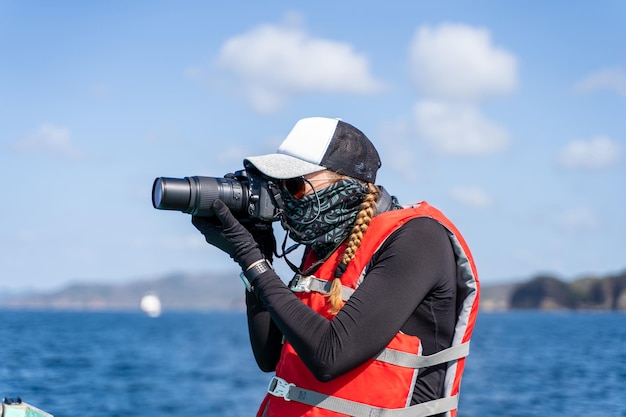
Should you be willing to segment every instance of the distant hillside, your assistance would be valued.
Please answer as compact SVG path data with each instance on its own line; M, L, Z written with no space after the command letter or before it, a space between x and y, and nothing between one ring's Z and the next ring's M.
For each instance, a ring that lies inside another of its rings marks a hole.
M139 310L140 300L146 293L153 293L159 296L164 311L173 310L219 310L244 308L244 288L236 274L188 274L179 273L149 280L136 281L126 284L76 284L55 292L22 294L18 296L6 297L0 300L0 308L21 309L89 310Z
M493 286L486 286L482 288L481 307L488 310L525 309L556 310L570 309L583 310L626 310L626 271L613 276L599 277L585 277L568 283L551 276L538 276L528 281L511 285Z
M0 298L0 308L8 309L95 310L127 311L138 310L141 298L148 293L153 293L159 296L164 311L185 310L244 310L244 288L235 274L188 274L180 273L152 279L137 281L125 284L76 284L54 292L13 295L7 294ZM499 285L481 285L481 310L486 311L495 310L528 309L555 310L565 309L626 310L626 271L620 274L603 277L587 277L568 282L549 276L538 276L524 282Z
M516 309L542 309L546 310L561 309L612 310L626 310L626 272L619 275L602 278L584 278L569 283L565 283L555 278L542 276L520 286L512 293L510 307Z

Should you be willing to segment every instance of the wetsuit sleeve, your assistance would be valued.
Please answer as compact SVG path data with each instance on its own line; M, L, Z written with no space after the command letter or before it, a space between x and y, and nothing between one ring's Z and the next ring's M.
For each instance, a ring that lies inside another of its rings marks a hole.
M255 282L256 294L275 324L290 342L308 368L320 381L328 381L360 365L382 350L415 312L423 301L428 296L444 281L449 279L448 275L454 266L454 260L450 243L445 230L438 222L428 218L418 218L410 221L394 232L377 252L363 282L336 316L331 321L318 314L305 305L290 291L272 270L262 274Z

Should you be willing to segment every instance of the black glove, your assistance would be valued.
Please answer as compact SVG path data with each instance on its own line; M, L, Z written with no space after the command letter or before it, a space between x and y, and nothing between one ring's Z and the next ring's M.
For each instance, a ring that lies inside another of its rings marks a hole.
M206 217L192 216L192 224L204 235L207 242L230 255L230 257L238 263L244 271L251 265L257 261L264 259L258 243L254 240L253 236L233 215L224 202L218 199L213 202L214 217Z
M265 258L267 260L271 263L273 260L273 256L276 250L276 240L273 231L272 224L271 222L263 221L256 219L241 219L240 222L251 234L256 242L258 243L259 247Z
M276 250L276 240L273 231L272 222L264 221L253 218L243 218L238 220L252 235L254 239L258 244L266 260L273 263L273 256ZM237 176L233 173L226 173L223 178L233 179L237 179Z

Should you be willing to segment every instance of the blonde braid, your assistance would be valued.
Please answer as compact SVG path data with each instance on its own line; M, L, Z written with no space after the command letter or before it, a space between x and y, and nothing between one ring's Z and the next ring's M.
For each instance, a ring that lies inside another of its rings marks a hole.
M360 206L355 222L350 235L348 239L348 243L341 262L343 270L345 271L345 266L353 259L365 233L374 215L379 192L377 187L371 183L367 183L367 194ZM342 308L344 303L341 297L342 285L340 278L334 278L328 295L331 306L330 313L335 314Z

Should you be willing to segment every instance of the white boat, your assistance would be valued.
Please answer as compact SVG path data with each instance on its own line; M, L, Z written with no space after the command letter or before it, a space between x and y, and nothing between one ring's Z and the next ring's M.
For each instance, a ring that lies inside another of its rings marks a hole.
M145 295L141 300L140 306L141 310L151 317L156 317L160 316L162 309L161 302L158 296L155 294L150 293Z

